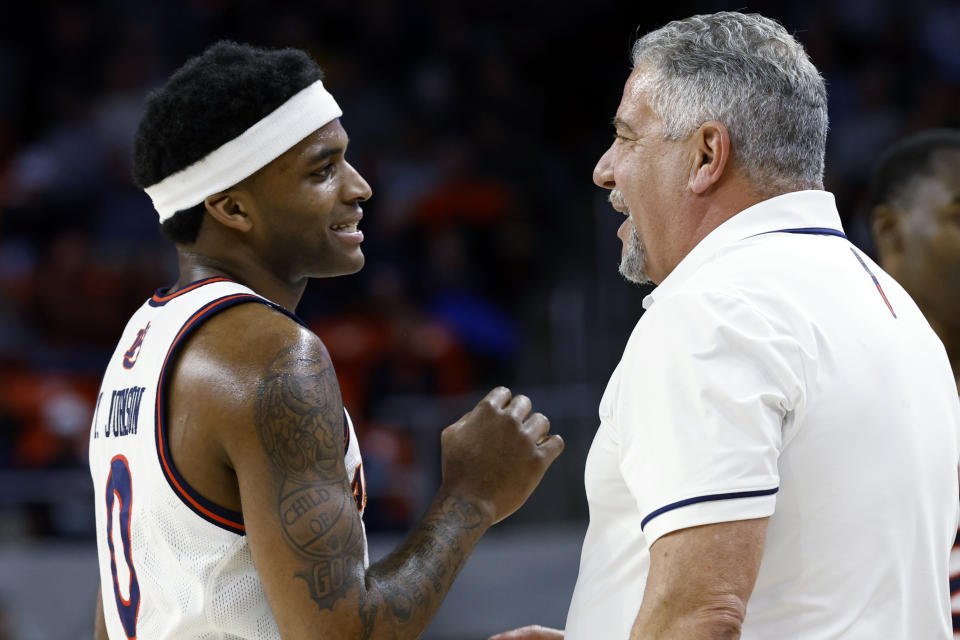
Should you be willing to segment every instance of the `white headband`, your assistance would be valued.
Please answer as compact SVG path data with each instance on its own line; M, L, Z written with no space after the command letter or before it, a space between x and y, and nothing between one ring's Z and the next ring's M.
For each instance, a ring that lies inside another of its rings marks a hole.
M159 215L161 223L177 212L199 204L207 197L232 186L251 175L295 145L311 133L342 115L342 111L319 79L293 96L283 104L235 138L227 142L196 162L145 189Z

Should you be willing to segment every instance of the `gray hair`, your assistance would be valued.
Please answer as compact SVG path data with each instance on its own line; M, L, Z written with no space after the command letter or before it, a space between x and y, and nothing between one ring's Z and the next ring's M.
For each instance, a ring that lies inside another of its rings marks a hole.
M647 103L662 122L666 139L683 139L705 122L716 119L729 130L734 162L756 186L779 193L806 188L822 188L825 148L828 125L826 88L823 79L802 47L778 22L754 13L721 12L674 21L638 39L631 52L634 68L645 67L651 70L643 88Z

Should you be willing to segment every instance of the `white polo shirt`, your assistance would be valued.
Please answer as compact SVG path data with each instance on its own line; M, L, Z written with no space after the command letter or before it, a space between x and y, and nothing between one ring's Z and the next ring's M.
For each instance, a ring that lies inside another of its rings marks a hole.
M600 425L586 462L585 483L591 517L566 626L566 640L626 640L641 603L650 560L649 549L661 535L687 527L770 516L765 550L743 628L742 639L950 638L948 558L960 515L957 472L960 459L960 405L945 349L908 294L892 279L841 235L840 221L832 195L822 190L781 195L741 211L702 240L643 302L645 309L600 402Z

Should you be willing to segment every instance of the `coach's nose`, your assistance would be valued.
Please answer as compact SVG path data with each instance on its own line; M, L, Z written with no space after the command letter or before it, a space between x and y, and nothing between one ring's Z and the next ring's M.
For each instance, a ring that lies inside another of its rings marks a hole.
M593 180L596 185L602 188L609 189L614 189L616 185L613 174L612 153L613 149L612 145L603 155L599 160L594 169L593 174Z

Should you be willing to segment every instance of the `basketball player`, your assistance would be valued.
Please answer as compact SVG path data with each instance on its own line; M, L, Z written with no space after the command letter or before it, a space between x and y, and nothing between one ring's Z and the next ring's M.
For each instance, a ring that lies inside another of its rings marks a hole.
M960 406L944 347L905 290L845 238L832 194L822 190L823 161L827 130L827 97L823 80L801 46L780 24L758 15L724 12L673 22L640 38L633 48L633 63L614 122L616 137L593 171L595 184L610 191L612 207L623 214L621 271L629 280L657 282L600 403L600 425L586 462L585 481L591 516L564 633L566 640L719 639L949 638L948 550L957 530ZM562 633L533 628L505 634L503 638L552 638Z
M871 183L872 227L881 265L910 293L944 344L951 362L955 379L960 393L960 130L933 130L910 136L892 147L879 161ZM960 637L960 533L958 532L951 556L950 585L954 636Z
M132 317L106 370L91 431L90 464L94 482L102 599L98 623L100 638L417 638L423 632L482 533L522 505L564 445L527 398L498 387L442 435L442 484L423 520L391 555L369 567L363 521L364 477L358 444L326 348L293 313L309 278L351 274L363 267L361 205L372 189L346 160L348 140L338 105L322 84L320 69L302 51L267 51L224 41L184 64L150 99L136 138L134 177L146 189L179 256L180 278L173 287L156 292Z

